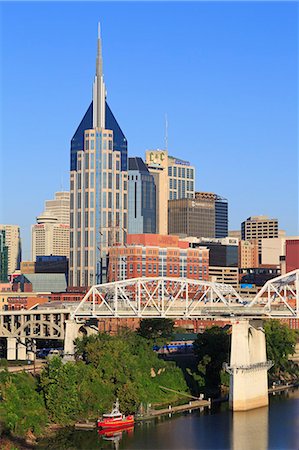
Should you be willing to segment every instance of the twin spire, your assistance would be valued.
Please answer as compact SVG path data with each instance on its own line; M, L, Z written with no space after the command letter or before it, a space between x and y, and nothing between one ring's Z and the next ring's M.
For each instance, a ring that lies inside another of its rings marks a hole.
M96 69L96 73L93 84L93 128L105 128L105 112L106 90L103 75L102 47L100 28L100 23L98 23L98 41L97 46Z

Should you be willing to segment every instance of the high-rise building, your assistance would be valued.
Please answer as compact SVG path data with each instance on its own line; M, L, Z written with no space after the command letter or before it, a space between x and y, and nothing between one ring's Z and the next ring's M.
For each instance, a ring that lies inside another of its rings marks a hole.
M195 189L195 169L189 162L169 155L167 150L148 150L146 153L146 163L150 172L154 176L156 187L156 211L157 233L164 235L168 232L167 200L186 198L193 198Z
M8 282L8 248L6 244L5 237L5 230L0 230L0 283L4 283Z
M149 172L148 168L140 157L128 158L128 233L131 234L156 233L156 188L154 178Z
M57 217L48 212L44 212L43 214L37 217L37 224L32 226L32 260L36 261L37 256L56 255L69 257L70 247L70 229L68 224L59 223Z
M70 193L65 191L60 192L56 192L54 200L47 200L45 203L45 212L49 213L57 218L58 222L64 224L69 224L70 220Z
M168 230L169 234L183 234L187 236L214 238L225 238L228 234L228 205L227 200L213 193L203 192L195 192L194 199L188 199L170 200L168 204Z
M20 268L21 256L21 248L20 227L17 225L0 225L0 231L5 230L5 244L8 249L8 275L10 275Z
M278 219L271 219L266 216L251 216L241 223L241 232L242 240L258 240L259 263L261 263L262 247L262 238L275 238L279 237L278 224Z
M110 246L124 243L126 239L127 227L127 141L106 101L106 90L103 76L102 47L99 28L98 35L98 45L96 63L96 73L93 85L93 96L92 101L77 129L71 141L70 194L70 282L70 286L87 286L105 281L107 269L107 253Z
M224 238L228 236L228 203L227 199L221 197L217 195L216 194L215 203L215 238Z

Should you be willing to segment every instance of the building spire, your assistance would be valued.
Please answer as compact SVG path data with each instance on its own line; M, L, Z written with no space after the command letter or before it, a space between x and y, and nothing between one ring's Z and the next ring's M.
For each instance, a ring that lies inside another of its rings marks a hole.
M96 69L96 73L93 85L93 128L99 127L100 128L105 128L105 106L106 92L103 75L102 47L100 21L98 24L98 37L97 46Z

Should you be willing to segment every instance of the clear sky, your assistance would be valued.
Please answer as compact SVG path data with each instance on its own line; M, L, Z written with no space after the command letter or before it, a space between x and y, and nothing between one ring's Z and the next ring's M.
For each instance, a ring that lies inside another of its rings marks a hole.
M55 191L69 188L69 156L70 140L91 100L97 41L97 21L101 22L103 46L104 72L109 104L128 140L129 155L143 157L146 149L164 148L165 112L168 117L168 146L170 154L189 160L197 169L196 190L214 192L227 198L229 202L229 229L239 229L242 221L251 215L265 214L279 219L279 226L290 235L298 234L298 137L297 133L298 105L298 4L293 2L169 2L91 3L85 2L17 3L1 3L1 198L0 223L20 224L23 242L23 259L30 259L30 226L43 210L45 200L53 197Z

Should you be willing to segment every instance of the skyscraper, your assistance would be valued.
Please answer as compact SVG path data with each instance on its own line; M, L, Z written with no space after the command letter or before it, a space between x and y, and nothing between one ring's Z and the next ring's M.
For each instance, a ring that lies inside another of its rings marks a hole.
M131 234L156 233L156 188L154 178L149 172L148 168L140 157L135 157L128 160L129 167L128 168L128 233Z
M167 150L148 150L146 153L146 163L150 172L154 177L156 188L156 211L157 233L162 234L167 234L168 230L168 217L167 212L168 204L168 200L190 198L194 198L195 188L195 169L189 162L169 155Z
M0 231L5 230L5 244L8 249L8 275L14 274L15 270L20 269L21 255L21 248L20 227L17 225L0 225Z
M103 75L102 46L99 25L98 36L98 45L96 63L96 73L93 85L93 98L71 141L70 196L70 285L85 286L106 281L108 247L125 242L127 230L127 141L113 114L106 101L106 90Z

